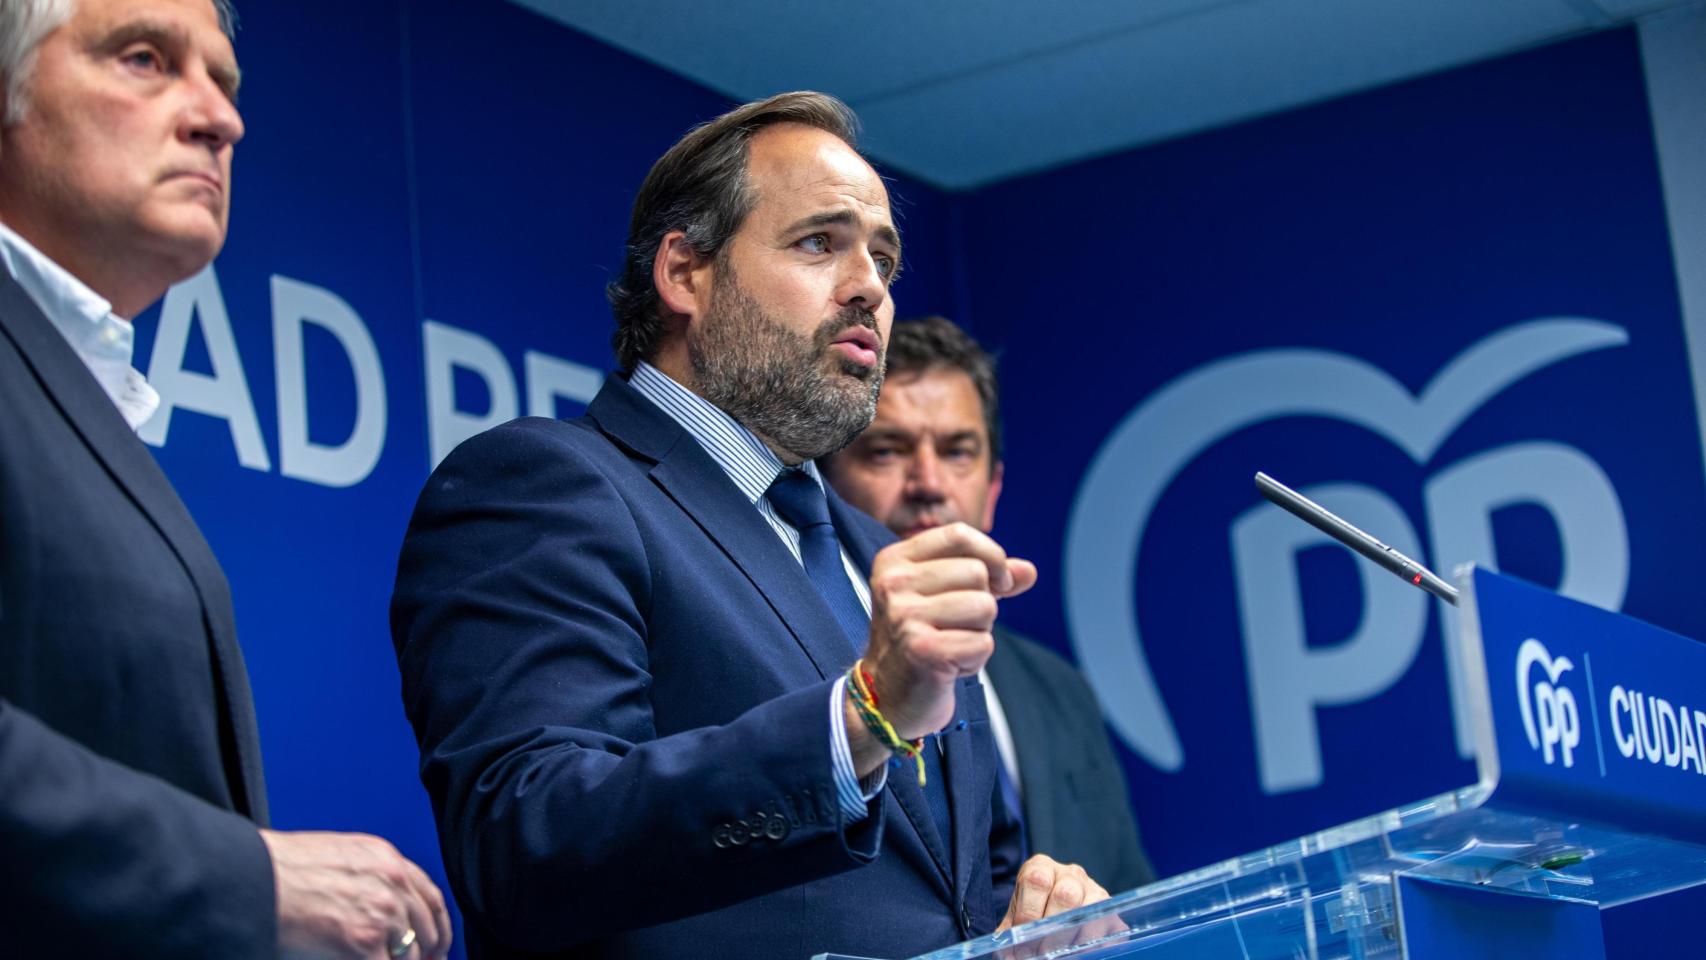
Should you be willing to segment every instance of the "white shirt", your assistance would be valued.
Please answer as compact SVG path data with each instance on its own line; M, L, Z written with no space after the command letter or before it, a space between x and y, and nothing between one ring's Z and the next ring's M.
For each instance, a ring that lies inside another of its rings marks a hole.
M1016 747L1006 715L997 691L985 668L979 670L979 679L983 686L991 731L994 736L999 757L1017 793L1023 797L1023 788L1016 753Z
M133 366L134 329L130 322L113 314L110 303L3 223L0 226L0 264L57 328L134 431L150 418L161 402L157 392Z

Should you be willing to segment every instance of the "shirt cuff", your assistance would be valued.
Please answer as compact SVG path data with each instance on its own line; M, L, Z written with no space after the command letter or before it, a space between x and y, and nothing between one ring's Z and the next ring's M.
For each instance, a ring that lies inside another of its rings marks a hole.
M861 780L854 769L845 722L844 703L846 678L845 674L833 685L830 700L830 733L833 776L839 805L846 823L863 820L868 814L868 803L880 794L886 784L888 764L881 765L869 776Z

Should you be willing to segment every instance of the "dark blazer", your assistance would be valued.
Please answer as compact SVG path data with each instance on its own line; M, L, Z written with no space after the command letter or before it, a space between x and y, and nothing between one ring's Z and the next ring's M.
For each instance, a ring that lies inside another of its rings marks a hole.
M988 675L1008 720L1019 765L1028 848L1061 861L1078 863L1099 883L1115 894L1153 881L1156 877L1141 847L1122 770L1111 748L1096 697L1080 673L1059 656L1035 642L997 626L995 651L987 665Z
M272 866L256 828L267 816L254 715L225 580L210 550L161 470L61 334L8 275L0 269L0 954L24 956L243 958L276 956L277 942Z
M517 420L461 444L432 475L420 499L402 550L391 616L407 713L417 732L449 877L464 911L470 956L674 957L802 960L823 950L875 957L907 957L991 930L1004 912L1018 845L996 791L994 747L976 680L962 682L959 717L943 740L955 830L951 845L936 841L927 804L908 768L891 768L887 787L861 822L844 823L835 798L830 751L829 691L855 654L799 563L719 466L682 428L620 378L610 378L581 420ZM830 494L831 511L848 549L865 570L889 533Z

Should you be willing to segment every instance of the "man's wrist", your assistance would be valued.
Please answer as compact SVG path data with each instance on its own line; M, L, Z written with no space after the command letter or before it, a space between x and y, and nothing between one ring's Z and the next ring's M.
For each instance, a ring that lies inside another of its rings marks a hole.
M872 771L863 772L856 768L851 746L850 731L858 728L851 725L847 714L844 690L848 683L848 677L841 677L832 686L828 705L829 711L831 745L831 763L838 803L845 823L857 823L871 814L870 804L882 791L886 784L888 768L881 763Z
M861 779L867 778L889 760L892 755L891 751L873 735L851 700L849 692L844 691L842 703L844 722L851 757L855 771Z

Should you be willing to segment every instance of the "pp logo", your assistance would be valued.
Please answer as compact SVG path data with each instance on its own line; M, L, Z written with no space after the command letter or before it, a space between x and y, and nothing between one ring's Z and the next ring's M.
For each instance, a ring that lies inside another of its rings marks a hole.
M1540 640L1531 638L1524 641L1518 651L1516 673L1519 703L1526 734L1531 747L1541 751L1544 762L1549 765L1554 762L1554 748L1565 768L1573 766L1573 750L1580 743L1581 733L1579 713L1572 690L1559 682L1562 675L1573 668L1573 662L1563 655L1553 659ZM1531 682L1531 674L1537 664L1541 669L1541 676Z
M1497 562L1491 516L1514 503L1538 506L1550 515L1558 531L1563 573L1558 593L1612 610L1621 608L1629 576L1629 543L1621 503L1611 480L1587 452L1543 437L1509 443L1443 464L1435 456L1463 422L1525 377L1577 357L1628 343L1623 328L1588 318L1550 316L1497 330L1455 356L1417 393L1359 357L1313 349L1271 349L1229 356L1194 369L1143 400L1109 435L1083 477L1067 530L1063 591L1072 643L1116 733L1140 756L1163 773L1183 768L1186 751L1143 650L1134 582L1151 513L1180 472L1222 440L1253 425L1293 417L1327 418L1357 426L1386 439L1412 459L1423 476L1423 526L1378 485L1355 482L1306 486L1300 492L1375 532L1394 548L1446 572L1460 561ZM1232 521L1228 541L1241 629L1259 783L1267 794L1314 788L1324 782L1325 767L1317 721L1320 709L1377 698L1407 674L1422 645L1429 621L1427 596L1369 564L1359 564L1361 617L1354 636L1327 648L1308 643L1296 556L1330 539L1260 500ZM1458 752L1472 757L1475 740L1471 708L1452 699ZM1541 709L1560 739L1564 714L1555 695Z

